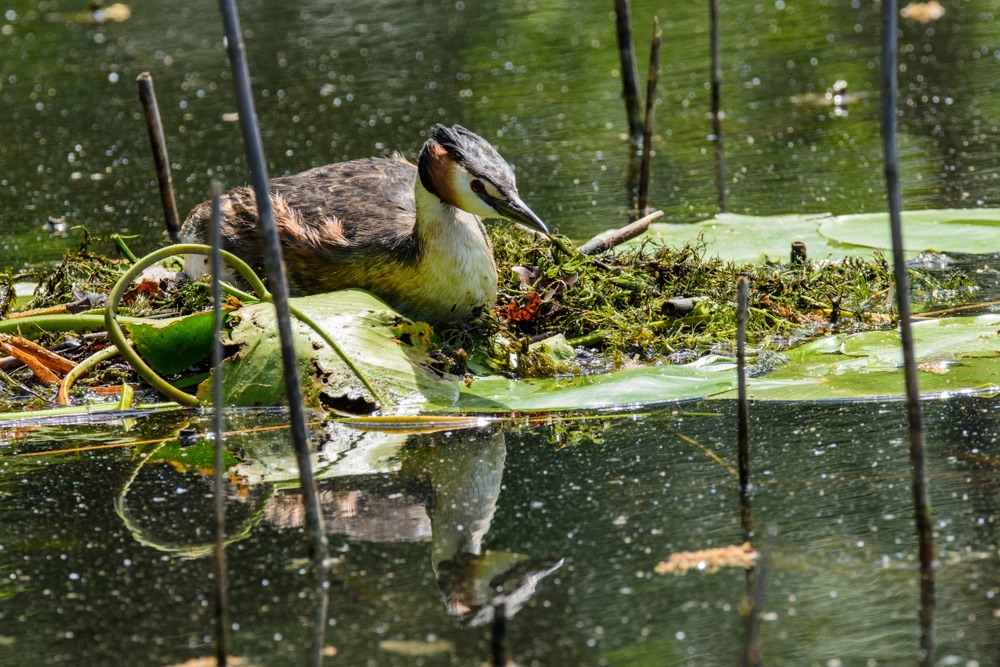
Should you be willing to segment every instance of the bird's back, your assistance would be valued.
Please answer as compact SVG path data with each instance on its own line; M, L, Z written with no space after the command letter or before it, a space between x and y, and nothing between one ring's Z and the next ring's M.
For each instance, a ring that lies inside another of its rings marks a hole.
M327 223L337 221L340 232L348 245L361 246L400 243L411 236L415 220L414 186L417 175L416 167L402 158L367 158L352 161L321 166L298 174L272 180L271 191L302 215L302 223L323 232L329 231Z
M416 219L414 193L417 168L402 158L366 158L317 167L298 174L272 179L270 183L271 198L291 288L296 293L316 293L351 287L372 288L371 279L391 266L416 260L418 250L413 230ZM224 247L257 268L263 267L263 246L257 221L256 202L252 188L240 187L226 194L222 201ZM188 241L205 242L211 213L210 202L205 202L191 211L181 234Z

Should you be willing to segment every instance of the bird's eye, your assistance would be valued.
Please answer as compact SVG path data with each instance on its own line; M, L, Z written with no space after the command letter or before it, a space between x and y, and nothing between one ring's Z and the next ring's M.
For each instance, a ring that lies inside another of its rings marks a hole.
M481 194L485 191L485 187L483 183L479 179L475 179L471 181L470 186L473 192L477 194Z

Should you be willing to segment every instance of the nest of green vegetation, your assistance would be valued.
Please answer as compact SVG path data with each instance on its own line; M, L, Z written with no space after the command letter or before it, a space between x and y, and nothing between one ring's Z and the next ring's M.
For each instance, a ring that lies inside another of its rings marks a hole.
M862 331L894 326L893 268L881 254L832 262L805 262L801 264L737 264L706 256L703 245L672 247L643 242L594 257L581 255L565 256L544 239L511 226L496 225L491 230L500 277L499 296L494 315L480 325L461 325L438 330L444 351L464 351L489 340L489 368L526 377L597 371L634 364L688 362L708 353L730 353L736 334L736 280L745 275L750 285L748 336L757 349L782 350L825 333ZM911 269L910 282L916 310L954 305L972 297L976 288L962 273L935 274ZM576 354L560 353L563 340Z
M494 311L470 322L436 328L431 340L442 371L459 374L499 372L522 378L597 372L635 364L688 362L708 353L731 353L736 330L736 280L745 275L750 283L749 338L756 349L779 351L825 333L886 328L894 325L893 270L882 255L831 262L806 262L802 264L739 265L706 256L703 246L659 247L646 242L594 256L563 253L544 238L504 224L490 227L500 276L499 297ZM12 309L13 282L37 281L33 298L16 310L60 308L73 313L98 308L131 262L90 253L85 242L79 250L67 252L62 262L49 270L0 275L0 318ZM206 282L185 280L178 261L172 260L125 291L119 313L141 317L182 315L211 307L210 289ZM972 282L962 274L909 271L916 310L954 305L973 296ZM43 344L61 345L64 334L48 334Z

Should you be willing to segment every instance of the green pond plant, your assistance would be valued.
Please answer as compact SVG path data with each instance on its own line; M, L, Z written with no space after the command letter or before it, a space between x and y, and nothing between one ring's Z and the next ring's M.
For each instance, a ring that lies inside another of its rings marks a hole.
M725 394L733 388L731 360L735 330L736 279L745 275L750 285L748 332L758 363L750 369L763 376L787 365L794 355L789 351L827 335L845 337L895 328L891 268L878 248L880 218L871 217L873 244L863 247L857 219L826 216L782 216L763 218L724 215L697 225L651 225L651 233L594 257L572 252L567 238L556 245L513 226L494 225L491 232L500 278L497 308L467 322L441 327L408 321L369 293L352 290L291 300L307 404L327 410L366 414L380 404L387 413L433 409L485 411L599 407L614 401L637 404ZM117 371L182 405L196 405L209 395L212 380L206 360L211 350L210 292L206 283L182 279L176 254L209 252L202 246L170 246L133 261L123 239L115 244L125 259L109 260L82 247L49 271L4 278L8 285L29 277L39 284L31 301L0 322L0 331L37 339L50 347L95 331L73 354L85 360L83 369L75 372L76 395L87 388L86 376L116 364ZM225 257L251 292L227 285L225 393L233 405L268 405L282 402L283 388L268 292L262 281L236 257ZM839 247L836 262L811 249L807 262L745 261L741 247L730 242L737 219L750 239L786 224L785 240L803 235L803 224L820 236L824 228L851 229L853 244ZM929 309L965 303L977 295L971 280L958 272L909 271L916 307ZM998 213L923 212L918 223L948 230L948 222L989 226ZM129 363L124 370L107 342ZM968 384L976 378L975 370L960 374ZM980 333L983 321L967 325ZM770 388L764 394L793 395Z

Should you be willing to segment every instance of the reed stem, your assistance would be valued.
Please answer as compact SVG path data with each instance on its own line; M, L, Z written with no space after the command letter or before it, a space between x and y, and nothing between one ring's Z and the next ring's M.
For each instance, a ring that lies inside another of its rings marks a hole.
M493 601L493 619L491 637L492 667L505 667L508 663L506 645L507 640L506 609L505 600Z
M223 470L224 452L223 419L225 409L223 379L223 366L224 352L221 340L223 322L221 276L222 267L221 248L221 205L222 187L215 180L212 185L212 206L210 230L212 291L214 315L212 357L213 379L214 504L214 574L213 589L215 609L216 659L218 667L226 667L229 643L228 584L228 572L225 548L225 491Z
M658 81L660 62L660 51L662 40L662 32L659 26L658 18L654 16L653 36L652 36L647 86L645 115L643 129L643 145L637 205L637 213L639 217L646 214L649 187L651 148L656 102L656 90Z
M293 337L289 304L289 288L269 190L269 183L261 136L253 100L245 45L235 0L220 0L239 113L240 123L258 209L258 219L264 243L264 262L275 307L290 415L292 437L302 488L306 526L310 539L312 561L318 566L325 560L327 551L322 515L319 506L310 456L309 439Z
M715 163L717 194L717 204L719 212L727 212L727 205L726 171L725 167L721 121L722 117L721 102L721 81L722 77L720 25L718 0L710 0L710 40L711 62L711 108L710 112L715 152Z
M746 385L746 345L749 302L748 298L749 284L746 276L740 276L737 281L737 332L736 336L737 350L738 395L737 404L737 430L739 494L741 513L741 525L744 543L751 541L754 535L751 517L750 500L750 453L749 430L749 408Z
M171 171L163 127L151 75L147 71L138 75L137 80L140 101L142 105L153 153L162 208L164 213L165 224L171 243L180 242L180 226L173 188Z
M630 13L629 0L616 0L615 5L618 41L621 65L621 73L623 84L623 95L626 107L630 140L638 146L642 138L642 119L638 85L637 68L632 35L632 29Z
M935 642L934 638L935 572L937 565L933 540L926 462L926 451L912 330L908 278L905 264L901 217L902 199L899 172L896 113L898 80L897 0L882 0L882 52L881 75L882 109L882 134L888 204L893 248L893 265L904 368L907 413L909 428L909 455L920 567L921 595L920 617L921 631L918 664L928 667L934 664Z

